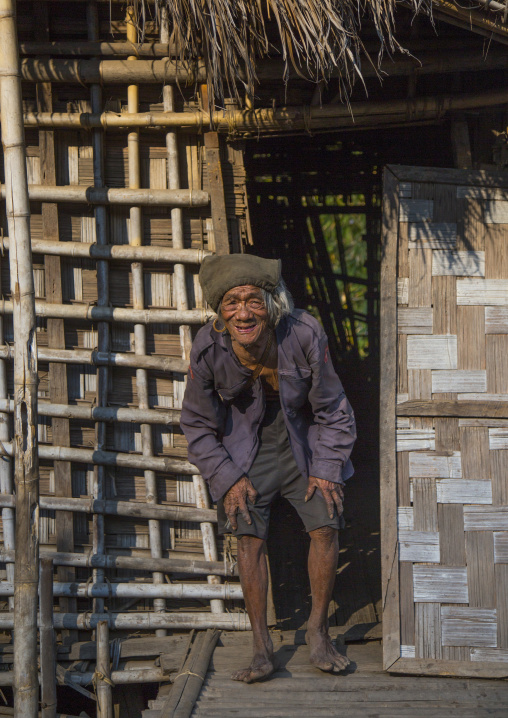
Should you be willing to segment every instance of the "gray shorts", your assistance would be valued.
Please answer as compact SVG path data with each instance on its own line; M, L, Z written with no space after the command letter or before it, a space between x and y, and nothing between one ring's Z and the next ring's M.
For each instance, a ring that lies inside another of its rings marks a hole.
M236 536L252 535L267 540L271 504L278 494L289 500L300 516L307 532L326 526L338 529L343 526L343 519L335 514L333 519L329 518L326 502L318 490L306 504L304 500L309 481L299 472L290 447L288 435L279 401L268 401L265 415L259 431L260 444L259 449L248 476L258 494L254 504L247 501L252 524L248 525L240 514L237 515L238 529L233 531L225 513L222 498L217 503L219 534L230 533Z

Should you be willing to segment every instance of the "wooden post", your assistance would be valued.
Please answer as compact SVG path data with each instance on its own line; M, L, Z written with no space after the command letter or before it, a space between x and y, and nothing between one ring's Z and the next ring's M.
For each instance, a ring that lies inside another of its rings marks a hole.
M205 140L205 146L206 158L208 169L209 190L211 205L211 211L216 254L230 254L227 220L222 171L220 156L220 149L219 136L217 132L206 132L204 136Z
M51 558L41 558L40 589L40 657L41 679L41 710L42 718L55 718L57 705L56 684L56 649L53 622L53 562Z
M113 718L113 705L112 694L111 671L109 644L109 625L107 620L98 621L96 632L97 655L96 670L96 678L97 714L98 718Z
M15 481L17 500L15 540L18 551L15 564L14 625L14 698L16 715L25 718L37 718L39 692L37 666L37 616L39 569L39 485L36 423L37 419L37 390L38 386L35 299L30 238L30 210L28 194L22 100L17 39L15 4L13 0L0 0L0 97L6 186L7 190L6 209L9 235L13 244L10 253L10 268L12 295L15 351L14 364L14 389Z

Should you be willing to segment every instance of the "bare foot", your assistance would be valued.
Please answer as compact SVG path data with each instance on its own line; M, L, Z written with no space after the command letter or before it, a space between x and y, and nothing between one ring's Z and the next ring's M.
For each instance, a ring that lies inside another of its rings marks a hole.
M252 683L257 681L261 681L265 679L274 672L275 668L273 658L273 654L255 654L249 667L240 670L232 674L231 679L237 681L242 681L246 683Z
M346 669L350 662L348 658L338 653L333 644L329 636L327 631L319 630L308 630L306 636L306 641L310 648L310 663L325 672L337 673Z

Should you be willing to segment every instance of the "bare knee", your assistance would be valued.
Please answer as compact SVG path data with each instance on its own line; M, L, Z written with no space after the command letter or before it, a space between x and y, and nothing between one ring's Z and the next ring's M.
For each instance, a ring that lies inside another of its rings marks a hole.
M241 554L246 557L258 558L265 553L265 541L255 536L249 535L243 535L238 537L237 545L238 547L238 554Z
M310 540L317 546L325 548L325 547L338 546L338 529L330 526L324 526L309 532Z

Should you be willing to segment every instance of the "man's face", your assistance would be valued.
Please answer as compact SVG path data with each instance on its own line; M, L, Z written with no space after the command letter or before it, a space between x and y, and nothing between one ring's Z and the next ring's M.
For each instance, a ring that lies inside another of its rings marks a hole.
M251 347L260 339L267 329L268 325L268 314L261 289L252 285L242 285L229 290L223 297L221 308L223 321L232 338L244 347Z

